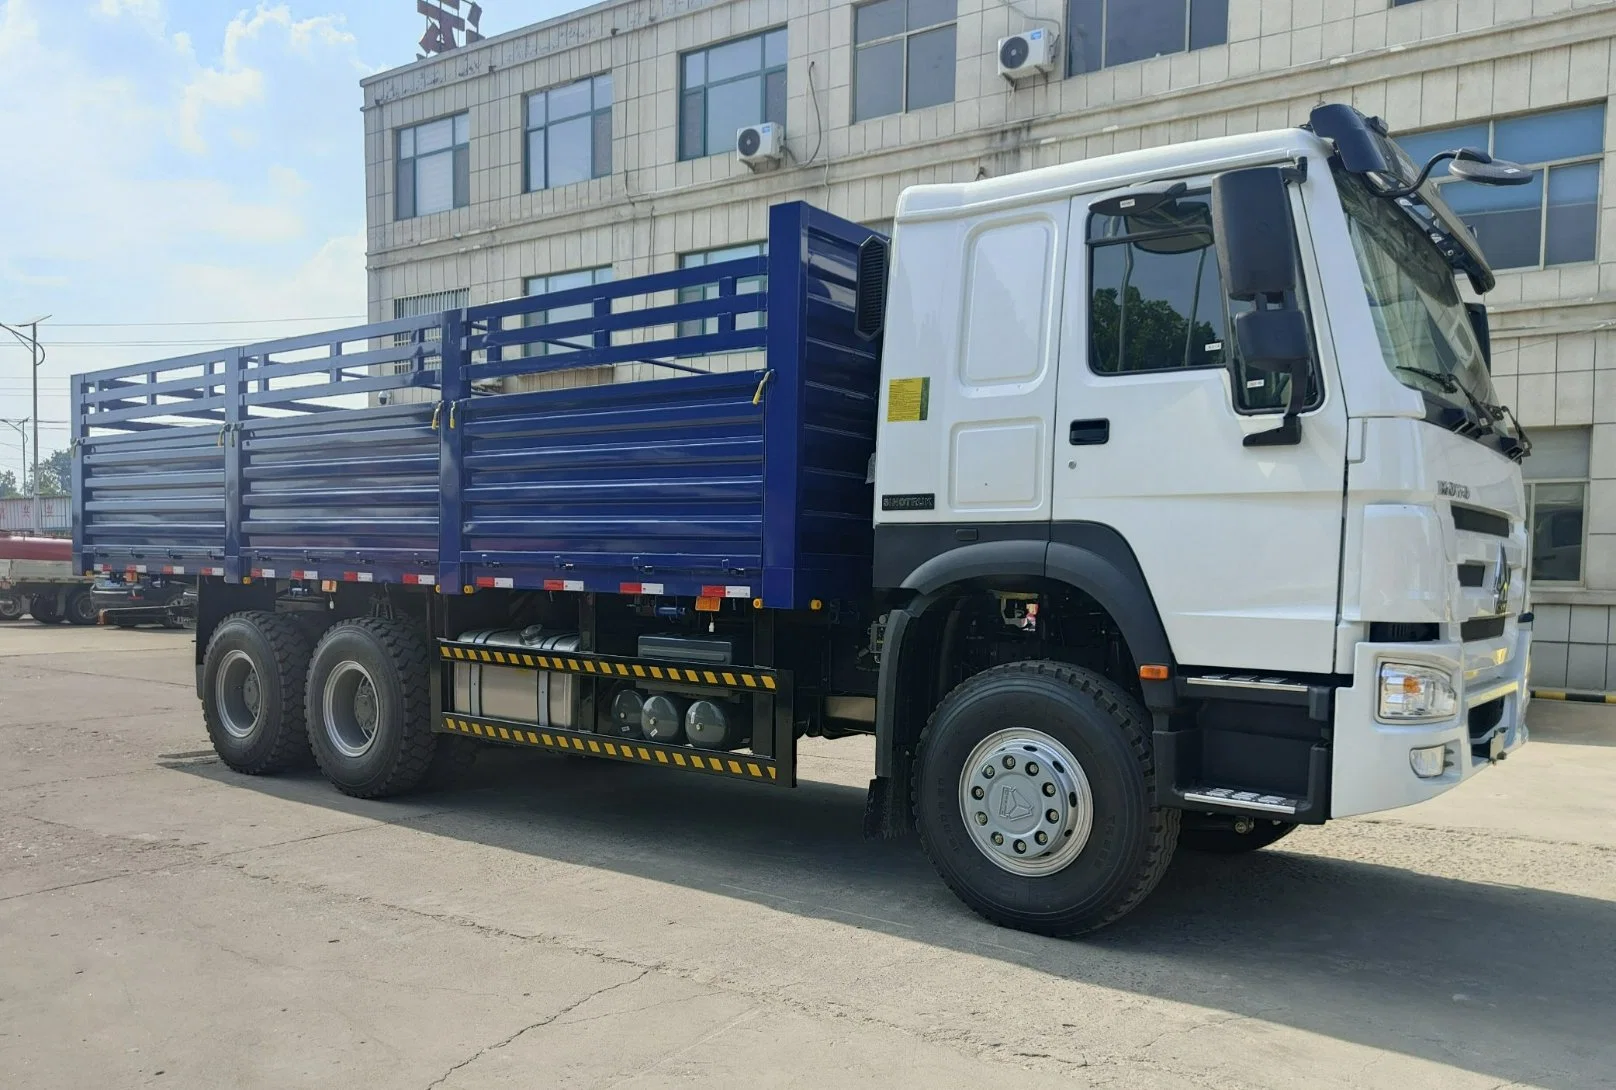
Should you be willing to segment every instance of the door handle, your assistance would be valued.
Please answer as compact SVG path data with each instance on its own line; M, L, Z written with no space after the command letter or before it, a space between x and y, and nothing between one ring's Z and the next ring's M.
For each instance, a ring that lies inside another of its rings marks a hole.
M1105 445L1109 439L1110 422L1108 418L1073 421L1070 426L1069 437L1070 446Z

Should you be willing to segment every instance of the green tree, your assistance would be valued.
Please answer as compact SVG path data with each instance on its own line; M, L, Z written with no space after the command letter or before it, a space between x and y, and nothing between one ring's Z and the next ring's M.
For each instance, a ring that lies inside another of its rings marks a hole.
M0 498L18 498L21 494L17 486L17 480L15 472L10 470L0 471Z
M1094 291L1091 314L1091 342L1095 370L1104 373L1129 372L1183 367L1188 362L1198 365L1207 360L1206 346L1218 339L1212 323L1203 321L1193 324L1164 299L1144 299L1137 287L1127 287L1126 329L1118 329L1123 320L1122 308L1118 306L1118 289L1105 288Z
M41 462L39 472L42 496L59 496L66 495L72 484L72 457L69 449L61 449L53 452Z

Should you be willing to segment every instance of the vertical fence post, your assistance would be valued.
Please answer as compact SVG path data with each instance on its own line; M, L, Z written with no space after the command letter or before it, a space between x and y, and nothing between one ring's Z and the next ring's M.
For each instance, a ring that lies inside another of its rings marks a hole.
M796 528L800 489L800 415L806 298L804 271L806 256L806 205L799 201L774 205L770 210L766 289L767 293L766 367L773 373L763 393L763 430L765 438L762 561L762 598L768 608L798 608L794 578L797 556Z
M459 595L465 582L462 562L463 540L463 430L465 423L461 403L469 398L470 385L466 370L470 356L464 347L468 328L466 309L442 314L440 341L440 403L437 415L439 440L439 511L438 584L442 595Z
M230 583L239 583L242 577L243 473L242 429L246 421L246 399L249 391L246 376L246 358L240 349L230 349L225 362L225 421L219 440L223 448L224 522L225 535L224 560L225 580Z
M86 574L93 565L93 560L86 552L86 541L84 529L84 472L85 442L88 431L86 420L87 407L84 400L85 381L79 374L72 377L72 398L70 427L71 475L70 492L72 545L75 569Z

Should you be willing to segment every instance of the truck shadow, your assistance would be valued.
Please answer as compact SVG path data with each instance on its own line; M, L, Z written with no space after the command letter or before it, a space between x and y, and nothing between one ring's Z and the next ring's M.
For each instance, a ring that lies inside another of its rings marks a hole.
M1073 980L1277 1023L1338 1040L1448 1064L1500 1080L1568 1090L1607 1085L1616 1062L1610 1012L1616 1011L1616 902L1537 889L1433 876L1389 866L1309 854L1307 829L1277 848L1234 858L1182 853L1145 906L1111 928L1081 940L1053 940L996 928L971 915L938 880L913 839L874 843L861 838L862 790L808 782L795 792L660 773L649 769L520 753L478 765L463 785L428 797L443 810L402 820L402 824L435 835L737 898L806 917L832 920ZM258 780L235 776L216 763L164 763L242 789L373 817L387 806L344 798L313 775ZM1411 828L1411 838L1443 835Z

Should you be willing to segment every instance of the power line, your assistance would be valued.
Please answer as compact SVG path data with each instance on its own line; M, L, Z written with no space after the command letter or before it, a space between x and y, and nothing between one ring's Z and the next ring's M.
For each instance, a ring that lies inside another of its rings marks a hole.
M200 326L262 325L306 322L365 321L365 315L339 315L337 316L282 318L239 320L155 322L96 322L78 323L50 322L50 327L55 329L102 328L154 328Z

